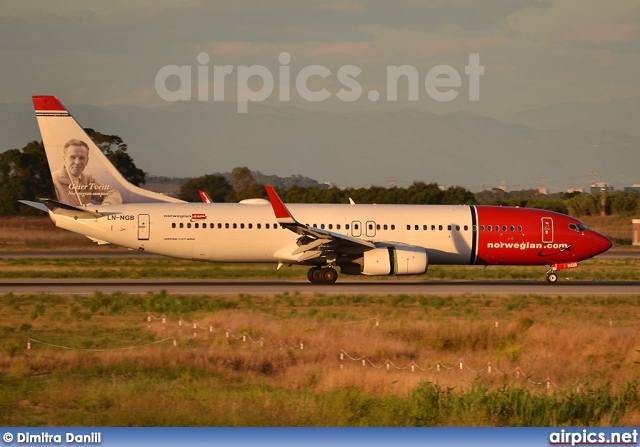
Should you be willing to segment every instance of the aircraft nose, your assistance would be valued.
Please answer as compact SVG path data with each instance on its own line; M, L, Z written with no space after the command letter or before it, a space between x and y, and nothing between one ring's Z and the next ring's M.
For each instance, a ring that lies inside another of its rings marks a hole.
M595 256L608 250L612 247L612 243L610 239L594 231L592 235L591 242L592 248L594 253L593 256Z

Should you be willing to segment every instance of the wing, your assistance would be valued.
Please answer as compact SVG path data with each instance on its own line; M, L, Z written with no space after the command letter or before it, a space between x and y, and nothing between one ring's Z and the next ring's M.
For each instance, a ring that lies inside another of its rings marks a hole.
M340 254L350 254L361 253L377 247L371 242L302 224L295 219L272 187L266 185L266 190L272 206L274 213L279 225L299 235L297 242L298 247L291 252L291 256L297 256L296 260L301 262L323 257L329 260L333 259Z

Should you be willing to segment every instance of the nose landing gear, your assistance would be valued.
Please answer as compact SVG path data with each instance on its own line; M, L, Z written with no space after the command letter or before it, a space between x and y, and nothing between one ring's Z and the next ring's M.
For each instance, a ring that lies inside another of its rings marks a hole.
M571 269L580 267L578 262L569 262L567 263L556 263L551 265L549 270L547 273L547 282L552 283L556 283L558 280L558 276L556 272L559 270Z
M331 284L335 283L338 277L336 270L330 267L328 268L313 267L307 272L307 277L310 282L314 284Z

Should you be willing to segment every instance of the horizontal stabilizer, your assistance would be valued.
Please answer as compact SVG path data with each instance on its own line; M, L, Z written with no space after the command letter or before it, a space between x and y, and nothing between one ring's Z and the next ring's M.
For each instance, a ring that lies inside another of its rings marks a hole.
M19 200L17 201L25 205L30 206L43 212L48 213L49 209L43 203L30 201L26 200Z
M107 245L112 243L105 241L89 236L85 236L89 239L99 245Z
M49 211L56 215L60 215L80 219L93 219L102 217L105 215L100 213L69 205L50 199L40 199Z

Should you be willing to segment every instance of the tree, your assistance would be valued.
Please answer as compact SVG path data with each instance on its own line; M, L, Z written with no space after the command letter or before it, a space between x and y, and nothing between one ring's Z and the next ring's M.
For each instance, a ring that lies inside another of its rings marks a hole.
M456 186L457 187L452 187L445 190L442 202L443 204L462 205L472 205L477 203L476 199L474 194L468 190L462 187Z
M262 196L259 191L260 188L256 188L256 183L250 169L246 167L237 167L233 169L230 182L236 199L231 201L238 201L249 198L256 197L255 193L259 193L258 197Z
M43 145L41 142L34 141L29 143L21 150L13 149L0 153L0 215L33 214L34 210L20 205L18 199L31 200L36 200L41 197L52 198L53 184Z
M144 171L136 167L133 160L127 152L127 145L123 142L121 138L115 135L106 135L89 128L84 128L88 135L100 150L106 155L109 160L124 177L128 181L137 186L144 184L146 175Z
M201 201L198 190L204 190L210 196L213 202L224 202L228 200L233 190L230 183L221 174L210 174L188 180L181 185L178 198L190 202L197 202Z

